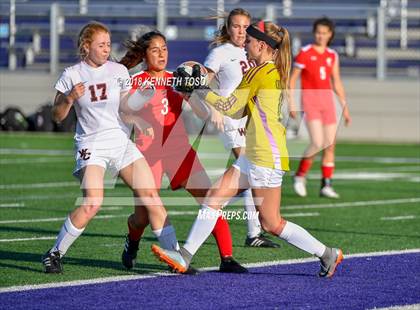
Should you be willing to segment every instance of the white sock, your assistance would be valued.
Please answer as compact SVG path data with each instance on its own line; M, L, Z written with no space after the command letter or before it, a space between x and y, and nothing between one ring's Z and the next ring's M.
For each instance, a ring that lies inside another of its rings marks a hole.
M198 215L190 231L186 242L183 247L185 249L192 255L196 253L199 248L205 241L209 236L213 230L216 224L217 220L220 215L218 211L203 204Z
M57 249L60 253L60 256L64 256L69 248L77 238L81 235L85 228L79 229L75 227L72 223L70 219L70 216L68 216L63 225L57 237L56 242L52 250L53 251L57 251Z
M318 257L322 256L326 248L326 246L316 239L310 233L300 226L288 221L287 222L278 238L280 238L297 247L298 248Z
M160 245L163 249L172 250L179 250L179 245L176 236L175 230L173 226L169 225L162 228L163 229L153 230L153 232L159 241Z
M248 213L248 217L255 215L255 217L249 218L247 220L248 234L247 234L249 238L254 238L260 235L261 233L261 227L260 222L257 216L256 215L256 208L253 200L252 193L251 189L248 189L241 194L244 198L245 205L244 207L246 212Z

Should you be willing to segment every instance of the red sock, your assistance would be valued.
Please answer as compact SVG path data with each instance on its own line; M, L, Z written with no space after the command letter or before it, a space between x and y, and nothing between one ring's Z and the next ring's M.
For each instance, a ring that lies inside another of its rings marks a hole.
M221 215L217 221L212 233L216 240L218 247L221 258L222 257L232 256L232 239L230 231L229 225L226 219L223 219Z
M299 165L298 169L295 175L304 177L310 169L312 165L313 162L312 159L302 158Z
M139 229L132 228L130 224L128 223L127 222L128 226L129 236L130 240L135 241L136 241L140 240L141 236L142 236L144 231L144 227Z
M324 179L328 179L332 178L333 173L335 168L334 165L322 165L321 169L322 171L322 175Z

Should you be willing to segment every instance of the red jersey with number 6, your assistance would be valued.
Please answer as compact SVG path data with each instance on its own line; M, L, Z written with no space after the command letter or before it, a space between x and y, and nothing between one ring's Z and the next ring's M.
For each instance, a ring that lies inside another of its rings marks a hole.
M190 148L188 137L183 120L181 116L183 99L181 95L172 89L172 85L170 80L173 78L173 74L166 71L164 78L152 78L149 73L142 71L132 76L132 90L136 89L143 83L154 85L155 91L153 96L143 107L138 114L141 118L152 126L154 133L154 137L147 136L143 134L136 128L136 143L141 152L156 156L169 156L172 154L179 153L181 149L189 150Z
M301 96L303 108L305 111L310 106L315 107L319 107L327 105L333 105L334 99L331 82L331 77L334 64L338 59L338 54L333 50L327 47L322 54L316 51L312 45L306 45L301 50L295 59L294 65L302 70L301 75L301 80L302 96Z

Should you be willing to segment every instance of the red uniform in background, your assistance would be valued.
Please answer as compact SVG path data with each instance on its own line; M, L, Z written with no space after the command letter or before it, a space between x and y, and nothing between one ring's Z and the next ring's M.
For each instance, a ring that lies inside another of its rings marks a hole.
M338 54L330 48L326 48L325 52L321 54L316 51L312 45L307 45L301 49L295 60L294 65L302 70L301 74L302 102L302 108L305 114L306 121L310 121L318 119L325 125L337 123L336 116L334 96L331 83L331 75L334 64L338 58Z

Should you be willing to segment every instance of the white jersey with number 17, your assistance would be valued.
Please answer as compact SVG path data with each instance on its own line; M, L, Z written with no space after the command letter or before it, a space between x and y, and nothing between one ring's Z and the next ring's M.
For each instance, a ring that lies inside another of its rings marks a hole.
M128 127L121 120L119 115L120 93L130 89L130 77L128 71L123 65L109 61L99 67L95 68L82 61L80 63L66 68L58 80L55 85L55 89L67 95L68 95L74 86L80 82L84 83L85 89L84 95L74 102L74 105L77 117L75 140L77 147L88 146L100 149L114 148L126 144L127 138L130 132Z

